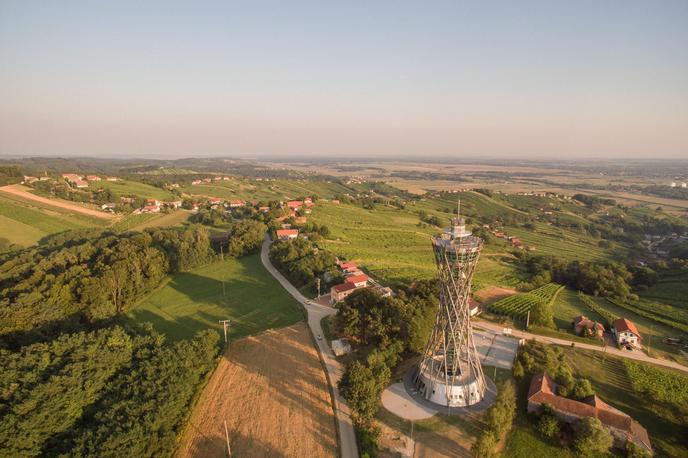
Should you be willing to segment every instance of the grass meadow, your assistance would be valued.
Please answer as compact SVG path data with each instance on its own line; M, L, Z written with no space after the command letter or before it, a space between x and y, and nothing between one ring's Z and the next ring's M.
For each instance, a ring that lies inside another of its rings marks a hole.
M300 197L313 196L324 198L331 198L340 193L351 193L356 191L355 187L346 186L336 182L288 180L262 181L243 179L234 179L227 181L221 181L196 185L190 185L182 188L183 192L197 196L205 196L229 199L264 200L263 201L289 199L296 199Z
M175 274L164 285L153 292L129 312L129 317L138 322L151 322L154 328L172 340L189 338L199 331L207 329L223 330L218 320L231 319L230 335L233 339L256 333L269 328L283 327L298 322L304 318L296 302L263 267L258 254L238 259L230 258L223 261L217 261L189 272Z
M135 195L146 198L162 200L174 200L175 198L171 192L157 187L140 182L120 179L120 180L112 182L104 180L89 183L89 190L108 189L119 197L129 195Z

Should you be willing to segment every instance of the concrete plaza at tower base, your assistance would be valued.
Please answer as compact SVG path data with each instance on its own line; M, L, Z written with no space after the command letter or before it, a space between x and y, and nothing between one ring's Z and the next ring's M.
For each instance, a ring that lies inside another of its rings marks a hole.
M473 329L473 339L476 349L480 356L480 361L483 366L492 366L504 369L511 369L515 359L519 343L518 339L489 331Z

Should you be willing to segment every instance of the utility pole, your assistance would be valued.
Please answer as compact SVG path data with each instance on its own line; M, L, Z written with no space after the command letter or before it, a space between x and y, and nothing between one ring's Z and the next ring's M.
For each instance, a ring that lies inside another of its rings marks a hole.
M228 328L230 324L230 320L219 320L219 324L220 322L223 326L224 334L224 340L226 344L228 342L227 337Z
M226 420L224 422L226 437L227 450L229 458L231 458L231 451L228 433L228 430Z
M525 328L527 330L528 330L530 317L530 310L528 310L526 319Z

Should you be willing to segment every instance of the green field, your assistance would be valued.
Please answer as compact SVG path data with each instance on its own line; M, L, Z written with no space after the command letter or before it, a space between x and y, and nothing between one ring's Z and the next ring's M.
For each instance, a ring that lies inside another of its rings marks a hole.
M417 279L432 278L436 275L430 240L431 235L438 231L434 228L422 228L418 226L419 221L417 216L397 209L380 205L373 210L367 210L355 205L319 203L312 212L311 221L327 225L331 232L327 241L321 242L322 246L345 258L357 261L376 277L385 280L395 282L409 282Z
M590 309L581 299L579 293L571 289L567 288L561 292L553 303L553 312L555 325L559 330L574 333L572 325L573 320L576 316L583 315L594 321L604 324L605 320L601 316Z
M3 193L0 197L0 237L7 238L10 242L23 246L28 246L35 243L45 236L69 230L93 227L104 227L108 224L107 220L76 213L62 208L49 206L41 203L27 200Z
M684 311L688 311L688 270L675 270L663 272L658 283L640 294L643 299L666 304L683 309Z
M436 268L432 252L430 239L442 229L421 224L417 215L410 210L403 210L378 204L374 210L368 210L355 205L319 203L315 208L311 216L311 221L327 225L331 232L328 240L320 242L322 246L345 258L358 261L374 276L384 281L409 283L418 279L429 279L436 277ZM474 289L479 289L493 285L514 287L524 276L510 261L510 257L488 247L479 262L474 279Z
M348 186L335 182L312 180L308 181L302 180L289 180L261 181L246 179L233 179L228 181L220 181L195 185L191 185L181 188L183 192L193 195L215 197L227 199L236 199L259 200L267 201L272 200L295 199L300 197L313 196L330 199L337 194L355 193L358 189L354 186Z
M104 180L89 183L89 190L96 190L101 188L110 190L118 197L131 195L135 195L144 198L156 199L164 201L169 200L176 200L175 196L170 192L166 190L140 182L120 179L119 181L112 182Z
M258 254L247 257L216 262L189 272L175 274L165 285L155 291L129 312L129 316L139 322L151 322L156 329L173 340L188 338L203 329L222 329L217 320L231 319L230 336L234 338L256 333L266 329L287 326L304 318L296 302L263 267Z
M490 312L500 315L504 315L515 318L522 318L527 315L531 308L539 304L550 304L564 287L555 283L549 283L533 290L529 292L513 295L495 302L488 307Z

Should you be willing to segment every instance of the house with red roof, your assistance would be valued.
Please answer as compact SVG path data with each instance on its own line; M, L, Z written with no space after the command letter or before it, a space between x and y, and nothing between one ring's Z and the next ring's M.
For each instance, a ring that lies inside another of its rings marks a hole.
M346 282L341 284L333 286L330 292L330 299L333 304L342 301L357 289L356 285L352 283Z
M236 199L238 200L230 200L229 204L230 208L236 208L241 207L245 205L245 201Z
M593 321L583 315L581 315L574 318L573 322L573 326L576 334L582 336L591 335L601 339L604 333L604 327L601 323Z
M624 318L621 318L614 321L613 326L614 332L619 346L625 346L629 345L633 347L639 346L639 342L642 338L635 325L630 321Z
M296 229L280 229L276 231L276 235L278 239L284 241L296 239L299 233L300 232Z
M344 261L346 262L341 262L340 261L339 266L342 271L345 271L358 268L357 263L352 261Z
M360 274L351 275L346 277L345 282L354 284L354 286L358 288L365 287L368 285L369 278L366 274L358 273Z
M224 201L224 199L215 197L212 197L208 199L208 203L212 205L218 205L223 203Z
M101 178L99 176L95 175L87 175L86 178L86 180L91 181L101 181Z
M160 211L160 206L158 205L145 205L141 210L142 213L159 213Z
M291 210L298 210L303 204L303 202L301 201L288 201L287 203L287 207Z
M627 414L607 404L595 394L579 401L557 395L558 385L545 373L533 375L528 394L527 409L529 413L538 413L544 403L551 406L558 417L565 422L572 424L585 417L593 417L598 419L609 431L613 437L615 445L623 447L630 442L652 454L652 449L647 430Z

